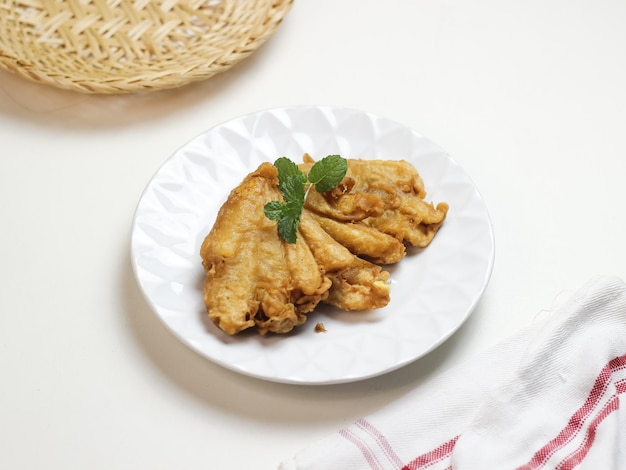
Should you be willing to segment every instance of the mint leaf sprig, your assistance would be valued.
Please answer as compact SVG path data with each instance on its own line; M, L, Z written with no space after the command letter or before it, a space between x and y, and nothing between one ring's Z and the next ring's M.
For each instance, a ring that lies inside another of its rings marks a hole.
M277 221L278 233L283 240L288 243L296 243L297 237L297 230L299 226L301 216L307 196L313 186L320 193L329 191L336 187L344 177L348 169L347 160L338 155L330 155L313 164L308 174L303 173L295 163L285 156L275 160L274 165L278 171L278 187L282 194L284 201L271 201L264 205L264 214L268 219Z

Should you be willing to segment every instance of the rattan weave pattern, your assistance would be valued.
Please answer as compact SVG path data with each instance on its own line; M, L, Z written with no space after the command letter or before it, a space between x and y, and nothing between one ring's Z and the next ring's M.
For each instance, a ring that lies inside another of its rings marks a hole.
M173 88L210 77L228 69L252 53L271 36L292 6L293 0L0 0L0 66L33 81L87 93L115 94Z

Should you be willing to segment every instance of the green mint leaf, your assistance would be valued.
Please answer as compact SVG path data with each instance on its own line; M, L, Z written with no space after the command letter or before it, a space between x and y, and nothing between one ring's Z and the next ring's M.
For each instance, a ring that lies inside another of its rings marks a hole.
M296 243L297 231L300 221L301 214L303 209L305 195L304 184L300 175L296 174L292 174L285 179L283 184L282 193L284 201L284 207L281 216L278 220L278 230L279 234L283 240L289 243Z
M290 209L299 212L303 209L305 193L304 187L304 183L299 175L290 175L285 180L281 189L283 198L286 204Z
M300 216L296 217L284 217L278 220L278 232L281 237L285 242L293 244L296 243L297 237L297 231L300 221Z
M277 221L278 230L279 234L283 240L289 243L296 243L297 231L300 221L301 214L303 209L305 196L304 183L302 177L302 173L300 172L284 175L281 189L284 202L278 201L271 201L265 204L264 209L265 216L269 219Z
M318 192L325 192L334 188L344 177L348 169L347 160L337 155L330 155L312 165L309 175L304 174L295 163L285 157L278 158L274 164L278 172L278 187L281 192L283 201L271 201L264 205L265 216L269 219L276 221L279 235L286 243L296 243L298 229L307 193L305 189L307 182L313 184Z
M278 169L279 188L282 192L287 179L292 176L298 176L301 180L303 185L308 180L306 176L299 168L295 163L286 157L280 157L274 162L274 166Z
M329 191L337 186L344 177L348 169L347 160L338 155L329 155L314 164L309 172L308 177L309 181L314 184L317 191L322 193Z
M287 210L287 205L279 201L271 201L264 205L264 213L267 218L271 220L278 221Z

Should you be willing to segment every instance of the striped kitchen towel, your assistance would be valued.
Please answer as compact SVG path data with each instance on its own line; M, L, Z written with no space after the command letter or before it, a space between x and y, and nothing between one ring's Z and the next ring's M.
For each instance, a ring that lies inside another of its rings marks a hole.
M280 465L279 470L396 470L441 469L477 470L585 469L626 470L626 403L621 402L626 399L626 286L620 278L604 276L594 278L548 315L543 315L528 327L469 362L448 371L373 414L304 449Z

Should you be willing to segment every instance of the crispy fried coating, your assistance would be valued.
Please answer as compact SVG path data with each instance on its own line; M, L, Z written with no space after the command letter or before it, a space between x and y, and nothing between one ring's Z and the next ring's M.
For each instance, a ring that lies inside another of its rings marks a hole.
M323 302L339 307L344 310L364 310L380 308L386 306L390 299L389 273L385 271L379 266L356 256L338 242L321 227L310 213L303 211L300 227L300 231L306 242L310 246L315 258L332 282L328 296Z
M278 237L275 223L264 216L263 207L265 203L280 198L280 193L277 189L276 168L267 162L245 178L243 182L232 191L225 204L220 208L214 226L203 242L200 252L207 275L204 288L204 300L210 319L227 333L234 334L256 325L261 335L268 332L285 333L306 320L306 315L326 296L331 283L323 274L308 248L302 241L293 245L285 243Z
M277 170L271 163L264 163L246 177L238 187L234 188L218 213L215 223L203 242L200 253L205 271L204 300L209 318L226 333L234 334L255 326L262 336L269 332L286 333L305 322L308 314L321 302L346 310L369 310L384 307L390 300L389 273L379 265L399 262L406 255L405 242L420 247L427 246L445 219L448 209L446 202L436 206L423 200L426 194L421 177L409 163L402 161L378 161L348 160L348 174L336 188L323 194L310 190L301 218L296 243L291 245L280 238L275 222L265 216L263 208L267 202L283 199L278 187ZM314 161L306 154L301 169L307 173Z
M389 273L379 266L359 258L355 258L354 263L346 270L335 276L331 276L332 285L325 303L330 304L345 310L370 310L385 307L390 301Z
M342 222L307 211L314 220L318 223L321 228L337 242L345 247L352 253L358 256L361 256L375 263L384 264L391 264L399 261L406 255L406 248L404 244L396 238L381 232L378 230L365 224L361 224L348 222Z
M436 205L425 200L426 193L423 181L416 169L407 161L375 160L364 160L350 159L348 163L348 171L344 179L335 189L323 194L311 191L305 205L306 209L331 219L370 227L381 234L385 234L417 247L424 248L431 242L447 215L448 204L443 202ZM312 164L311 158L305 158L305 162L301 166L305 172Z

